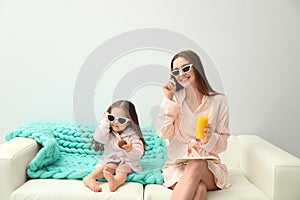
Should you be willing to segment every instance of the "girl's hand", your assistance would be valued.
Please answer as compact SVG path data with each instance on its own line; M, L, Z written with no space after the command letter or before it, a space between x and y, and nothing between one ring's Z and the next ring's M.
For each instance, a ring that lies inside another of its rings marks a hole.
M164 94L166 97L167 98L171 100L173 100L173 98L176 88L176 84L174 80L172 79L172 75L169 81L166 85L163 86L163 90Z
M128 143L122 146L122 150L123 148L126 152L130 152L132 149L132 143L128 142Z
M109 133L110 129L110 124L108 120L106 119L108 118L104 118L100 121L99 126L103 133Z
M107 116L109 113L108 112L104 112L102 116L104 120L105 119L108 123L109 122Z

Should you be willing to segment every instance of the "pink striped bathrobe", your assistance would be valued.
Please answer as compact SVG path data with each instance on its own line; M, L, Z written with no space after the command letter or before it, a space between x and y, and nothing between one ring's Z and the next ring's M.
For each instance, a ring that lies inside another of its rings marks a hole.
M161 106L161 113L158 117L156 126L159 136L165 139L168 139L169 144L168 144L167 149L168 159L163 169L164 181L164 186L169 187L178 182L183 173L186 164L181 163L176 165L172 164L176 159L181 157L185 153L187 152L188 148L195 140L195 128L196 124L195 120L195 116L205 113L209 118L209 123L211 127L212 134L208 141L202 144L199 151L200 155L206 156L211 155L218 157L218 153L225 151L227 147L227 140L230 135L228 126L229 122L229 114L227 101L225 95L219 94L212 96L203 96L202 102L194 112L190 110L185 100L186 93L184 88L176 92L176 98L174 97L174 101L168 99L165 96ZM214 176L216 185L221 189L228 188L231 184L226 166L219 161L212 161L208 160L208 167Z

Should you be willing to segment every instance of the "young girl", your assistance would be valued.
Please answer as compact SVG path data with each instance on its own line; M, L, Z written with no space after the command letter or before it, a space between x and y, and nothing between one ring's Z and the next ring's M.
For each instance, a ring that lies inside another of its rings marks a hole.
M140 159L144 153L145 142L142 135L136 111L134 106L130 101L120 100L112 104L103 115L103 118L100 123L94 134L94 140L104 147L104 151L103 155L100 159L98 164L93 172L83 179L83 183L93 191L96 192L101 192L102 188L97 184L96 180L104 177L108 181L109 189L112 193L114 191L125 182L128 174L142 170L141 169Z

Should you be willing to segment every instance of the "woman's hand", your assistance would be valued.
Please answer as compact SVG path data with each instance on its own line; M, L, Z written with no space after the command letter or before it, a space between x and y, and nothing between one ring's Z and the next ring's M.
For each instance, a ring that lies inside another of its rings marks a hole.
M130 152L132 149L132 143L129 142L129 143L123 145L122 148L123 149L127 152Z
M192 150L190 149L194 148L198 153L200 151L201 147L201 146L200 142L194 139L193 138L189 144L188 150L188 154L191 154Z
M207 124L204 129L204 134L206 138L205 140L208 141L212 134L212 132L211 125L209 124Z
M172 80L172 77L171 77L168 83L165 85L163 87L164 94L166 97L167 98L171 100L173 100L173 98L176 88L176 84L174 80Z
M192 139L189 145L189 147L191 147L197 150L198 152L199 150L203 144L205 144L210 138L212 134L212 132L211 125L209 124L207 124L204 129L204 131L205 139L203 141Z

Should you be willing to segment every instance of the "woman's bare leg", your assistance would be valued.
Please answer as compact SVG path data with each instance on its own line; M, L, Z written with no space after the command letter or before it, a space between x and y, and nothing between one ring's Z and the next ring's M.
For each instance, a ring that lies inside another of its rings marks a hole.
M200 182L203 182L206 186L207 190L214 190L218 189L214 181L214 177L210 170L208 168L207 161L205 160L192 160L187 163L184 172L173 191L171 198L173 200L188 200L193 199L196 194L199 187ZM201 190L203 189L201 184Z
M193 200L206 200L207 196L207 188L205 184L201 181L200 181L197 189L195 194L193 198Z

